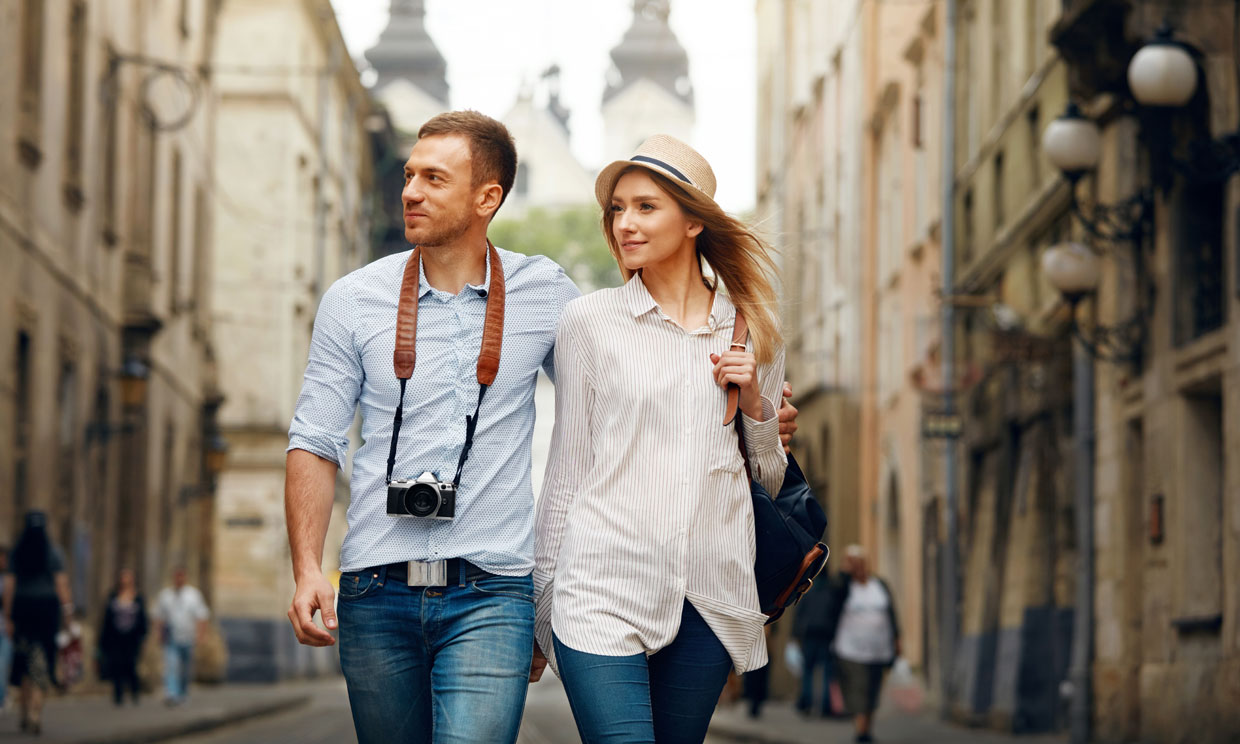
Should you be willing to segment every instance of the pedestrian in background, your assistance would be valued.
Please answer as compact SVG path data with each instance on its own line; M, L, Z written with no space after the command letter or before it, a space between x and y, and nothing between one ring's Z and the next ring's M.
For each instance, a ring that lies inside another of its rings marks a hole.
M5 627L0 627L0 714L7 710L8 699L7 695L9 683L8 679L12 660L13 646L5 618L0 618L0 623L5 623ZM7 545L0 545L0 594L2 591L9 574L9 549Z
M845 568L836 581L838 613L833 648L837 658L846 707L855 720L856 742L873 742L871 732L873 712L877 706L885 672L894 662L900 651L900 633L892 595L885 581L869 573L865 550L857 544L846 548Z
M6 631L12 634L14 652L9 682L20 688L21 729L37 735L41 730L41 714L46 694L55 683L56 633L73 610L63 554L51 542L46 531L46 515L40 511L30 511L25 516L23 530L12 553L9 572L4 580L3 609Z
M157 599L155 614L163 648L165 692L165 704L176 705L185 701L191 677L194 646L204 638L209 611L200 591L187 583L186 571L182 566L173 570L173 585L163 589Z
M138 704L139 686L137 662L148 628L148 620L143 597L137 590L134 572L129 569L123 569L119 572L116 586L109 595L102 622L99 645L102 656L102 677L110 679L113 685L114 701L117 706L122 705L125 691L130 693L134 704Z
M822 684L819 710L824 717L839 715L844 712L838 700L839 695L831 646L835 633L839 615L836 605L836 591L832 580L823 574L797 604L792 633L800 647L802 656L801 687L795 709L805 715L813 714L815 706L815 682L821 669Z

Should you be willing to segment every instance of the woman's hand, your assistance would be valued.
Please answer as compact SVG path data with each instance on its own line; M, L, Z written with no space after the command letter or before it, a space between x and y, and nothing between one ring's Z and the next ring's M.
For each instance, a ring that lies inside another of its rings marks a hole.
M710 359L714 365L713 374L718 385L726 389L728 384L736 384L740 390L739 405L744 414L757 421L763 420L761 396L759 391L756 360L751 352L731 349L721 354L711 354Z

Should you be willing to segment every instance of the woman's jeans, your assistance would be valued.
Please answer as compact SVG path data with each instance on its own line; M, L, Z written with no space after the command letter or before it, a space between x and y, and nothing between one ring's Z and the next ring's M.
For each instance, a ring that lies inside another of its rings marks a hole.
M555 652L559 671L584 744L661 744L700 743L704 740L710 720L732 665L729 655L699 613L686 600L678 634L673 643L649 657L642 653L630 656L606 656L576 651L554 638Z
M0 708L4 705L9 684L9 677L13 654L13 643L11 638L3 628L0 628ZM4 621L0 619L0 626Z
M834 677L834 666L831 645L832 639L823 636L811 637L802 640L803 663L801 679L801 691L797 704L797 708L807 713L812 712L814 701L814 684L817 669L821 668L823 681L821 697L821 713L825 716L844 712L834 710L832 706L830 685Z
M493 576L470 582L458 580L445 587L409 587L402 581L387 581L386 567L369 571L343 573L340 578L338 609L340 658L359 744L432 741L436 744L502 744L516 741L524 706L533 651L534 593L531 577Z

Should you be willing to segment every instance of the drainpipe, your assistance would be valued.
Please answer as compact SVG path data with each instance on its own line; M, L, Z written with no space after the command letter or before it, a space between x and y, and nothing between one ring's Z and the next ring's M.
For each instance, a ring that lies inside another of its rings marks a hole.
M1092 660L1094 616L1093 608L1094 588L1094 510L1095 424L1094 419L1095 385L1093 360L1082 342L1078 339L1073 346L1074 490L1075 527L1078 549L1074 616L1068 688L1071 696L1069 708L1070 744L1086 744L1089 740L1091 717L1090 712L1091 700L1090 669Z
M954 307L949 295L954 294L955 244L956 74L957 17L958 13L957 0L946 0L947 10L945 45L943 140L941 171L942 282L943 292L941 342L943 387L943 413L949 417L955 414L954 385L955 326ZM942 560L942 591L940 599L940 656L939 683L943 716L948 715L954 695L951 670L954 665L958 632L959 586L957 523L957 466L958 444L955 438L947 438L944 458L946 529Z

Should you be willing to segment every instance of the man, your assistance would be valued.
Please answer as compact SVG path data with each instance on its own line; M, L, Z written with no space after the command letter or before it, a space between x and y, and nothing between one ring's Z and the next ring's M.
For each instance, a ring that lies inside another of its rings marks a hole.
M0 713L7 711L7 694L9 683L9 675L13 652L13 644L8 627L0 627ZM4 586L8 571L9 550L7 546L0 545L0 587ZM0 626L5 626L4 616L0 613Z
M185 701L192 676L192 663L195 644L205 637L206 621L210 614L202 595L197 588L188 584L184 567L175 567L172 577L172 586L166 587L159 594L155 610L157 632L163 645L165 692L165 704L177 705Z
M512 187L516 170L516 148L503 124L475 112L452 112L432 118L421 129L406 166L403 196L406 240L418 247L420 263L410 290L416 290L416 354L401 357L410 376L397 448L392 452L393 421L404 390L394 367L398 306L409 252L381 259L335 282L323 297L317 314L305 381L290 431L285 504L297 590L288 614L301 644L330 646L336 639L313 622L318 610L328 631L339 627L341 661L359 741L515 742L529 682L538 680L546 660L533 661L533 496L530 482L534 387L540 367L553 379L554 334L564 305L580 293L559 266L542 256L529 257L489 247L486 229ZM348 532L342 547L338 613L333 608L334 591L320 570L337 469L346 459L349 430L360 402L364 444L353 457ZM391 516L386 498L389 462L392 479L429 478L457 485L452 519ZM497 280L504 284L499 371L483 390L483 349Z
M858 545L851 545L846 549L844 569L835 582L836 589L833 650L837 658L846 709L854 716L855 741L862 744L873 741L871 732L873 713L877 706L885 673L901 653L900 630L892 593L884 580L869 573L865 549Z
M838 620L838 613L835 607L836 591L832 579L823 571L797 605L793 622L792 634L799 644L803 654L803 661L801 673L801 690L796 705L797 710L807 716L812 714L815 706L815 680L821 668L823 678L819 709L824 717L842 713L832 702L832 685L836 684L831 646L835 631L834 623Z

